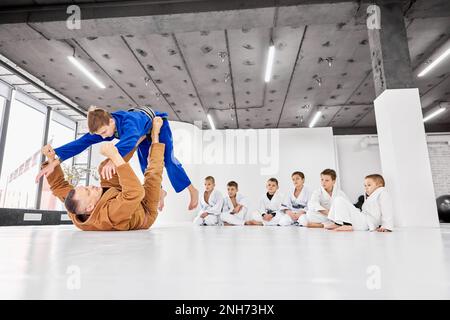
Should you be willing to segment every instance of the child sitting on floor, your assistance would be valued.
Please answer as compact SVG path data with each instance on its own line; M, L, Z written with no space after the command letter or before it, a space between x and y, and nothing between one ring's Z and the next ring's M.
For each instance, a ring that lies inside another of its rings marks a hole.
M383 177L378 174L373 174L365 177L365 181L364 186L367 197L362 207L361 211L358 209L346 199L341 197L336 198L330 210L329 218L332 222L325 226L326 229L341 231L366 230L384 232L389 232L393 230L393 206L389 195L385 188L385 182Z

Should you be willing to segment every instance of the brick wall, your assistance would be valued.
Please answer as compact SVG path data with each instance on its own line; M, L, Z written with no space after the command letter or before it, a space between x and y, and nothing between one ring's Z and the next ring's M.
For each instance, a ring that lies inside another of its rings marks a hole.
M428 148L433 179L434 186L436 197L446 194L450 194L450 144L447 142L450 140L450 136L441 136L437 137L428 137Z

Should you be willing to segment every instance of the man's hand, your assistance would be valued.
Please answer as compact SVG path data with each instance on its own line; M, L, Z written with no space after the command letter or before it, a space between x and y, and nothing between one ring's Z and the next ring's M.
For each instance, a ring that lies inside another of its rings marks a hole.
M41 149L42 154L48 159L49 163L55 161L56 154L54 150L50 144L44 145Z
M112 177L116 172L116 167L112 161L110 159L103 167L101 173L101 177L108 180L112 178Z
M269 222L267 221L271 221L273 219L273 215L271 214L266 214L263 216L263 220Z
M47 166L40 170L40 171L36 177L35 180L36 183L40 182L39 181L44 175L47 176L53 172L55 167L55 166L52 164L58 161L56 161L52 163L49 163Z
M100 150L101 154L109 158L115 167L118 167L126 162L124 160L122 157L115 146L111 143L103 143ZM112 177L111 171L109 171L110 173L110 177L107 177L108 179ZM102 169L102 173L104 172ZM104 177L103 174L102 177Z
M383 227L380 227L375 230L378 232L391 232L391 230L389 230Z
M101 154L106 157L112 159L110 158L114 158L117 154L119 154L117 149L114 145L113 143L104 143L101 145L100 152Z
M41 178L45 175L46 176L52 173L56 167L59 163L60 162L54 158L56 158L56 154L54 150L51 146L52 145L48 144L44 146L41 149L42 154L48 159L48 163L46 167L40 170L35 179L35 182L38 183Z
M151 138L153 143L159 143L159 136L160 130L163 124L163 119L160 117L155 117L152 122Z
M201 218L205 218L209 215L208 214L207 212L203 212L200 216Z

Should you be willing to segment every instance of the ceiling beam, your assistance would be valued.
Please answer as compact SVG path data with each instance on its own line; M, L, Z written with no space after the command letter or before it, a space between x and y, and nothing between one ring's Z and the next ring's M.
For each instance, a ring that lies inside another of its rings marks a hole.
M278 9L278 27L323 24L335 24L355 20L357 16L365 17L365 13L361 9L361 1L351 0L253 0L246 1L238 0L219 1L209 0L147 1L137 1L115 1L91 3L79 3L81 14L81 28L72 30L67 27L66 22L70 15L66 13L67 5L52 5L8 7L0 7L0 39L5 42L10 41L40 39L63 39L108 36L132 34L136 35L154 33L171 33L210 30L218 30L246 28L256 28L273 27L274 12Z

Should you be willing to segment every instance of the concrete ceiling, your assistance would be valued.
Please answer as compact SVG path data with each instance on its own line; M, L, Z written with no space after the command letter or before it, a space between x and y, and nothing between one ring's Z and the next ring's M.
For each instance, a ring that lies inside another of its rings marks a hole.
M2 1L0 5L0 17L8 16L11 21L0 22L0 53L86 110L92 104L114 110L149 104L157 110L168 112L172 120L188 122L203 121L203 127L207 128L206 113L211 113L218 128L282 128L307 126L312 115L318 108L324 112L317 126L331 126L349 131L375 127L375 119L372 103L375 97L371 68L367 31L364 19L367 3L354 1L296 1L303 4L286 1L286 6L232 9L215 12L191 12L138 16L125 14L121 17L106 17L83 20L81 30L68 30L56 13L60 6L71 1L26 0L20 1ZM450 38L450 2L446 0L432 1L405 1L405 19L413 68L420 66L439 46ZM436 71L417 81L425 113L441 101L450 101L450 63L448 58ZM75 49L76 56L106 85L106 89L100 89L68 62L67 56L73 55ZM276 48L275 61L271 82L264 83L265 62L271 37ZM433 121L445 126L450 125L450 111ZM22 13L29 12L28 22L20 21ZM0 74L0 79L6 80L12 76ZM94 9L87 7L87 15L91 14ZM208 4L214 1L199 1ZM21 88L27 90L25 82Z

